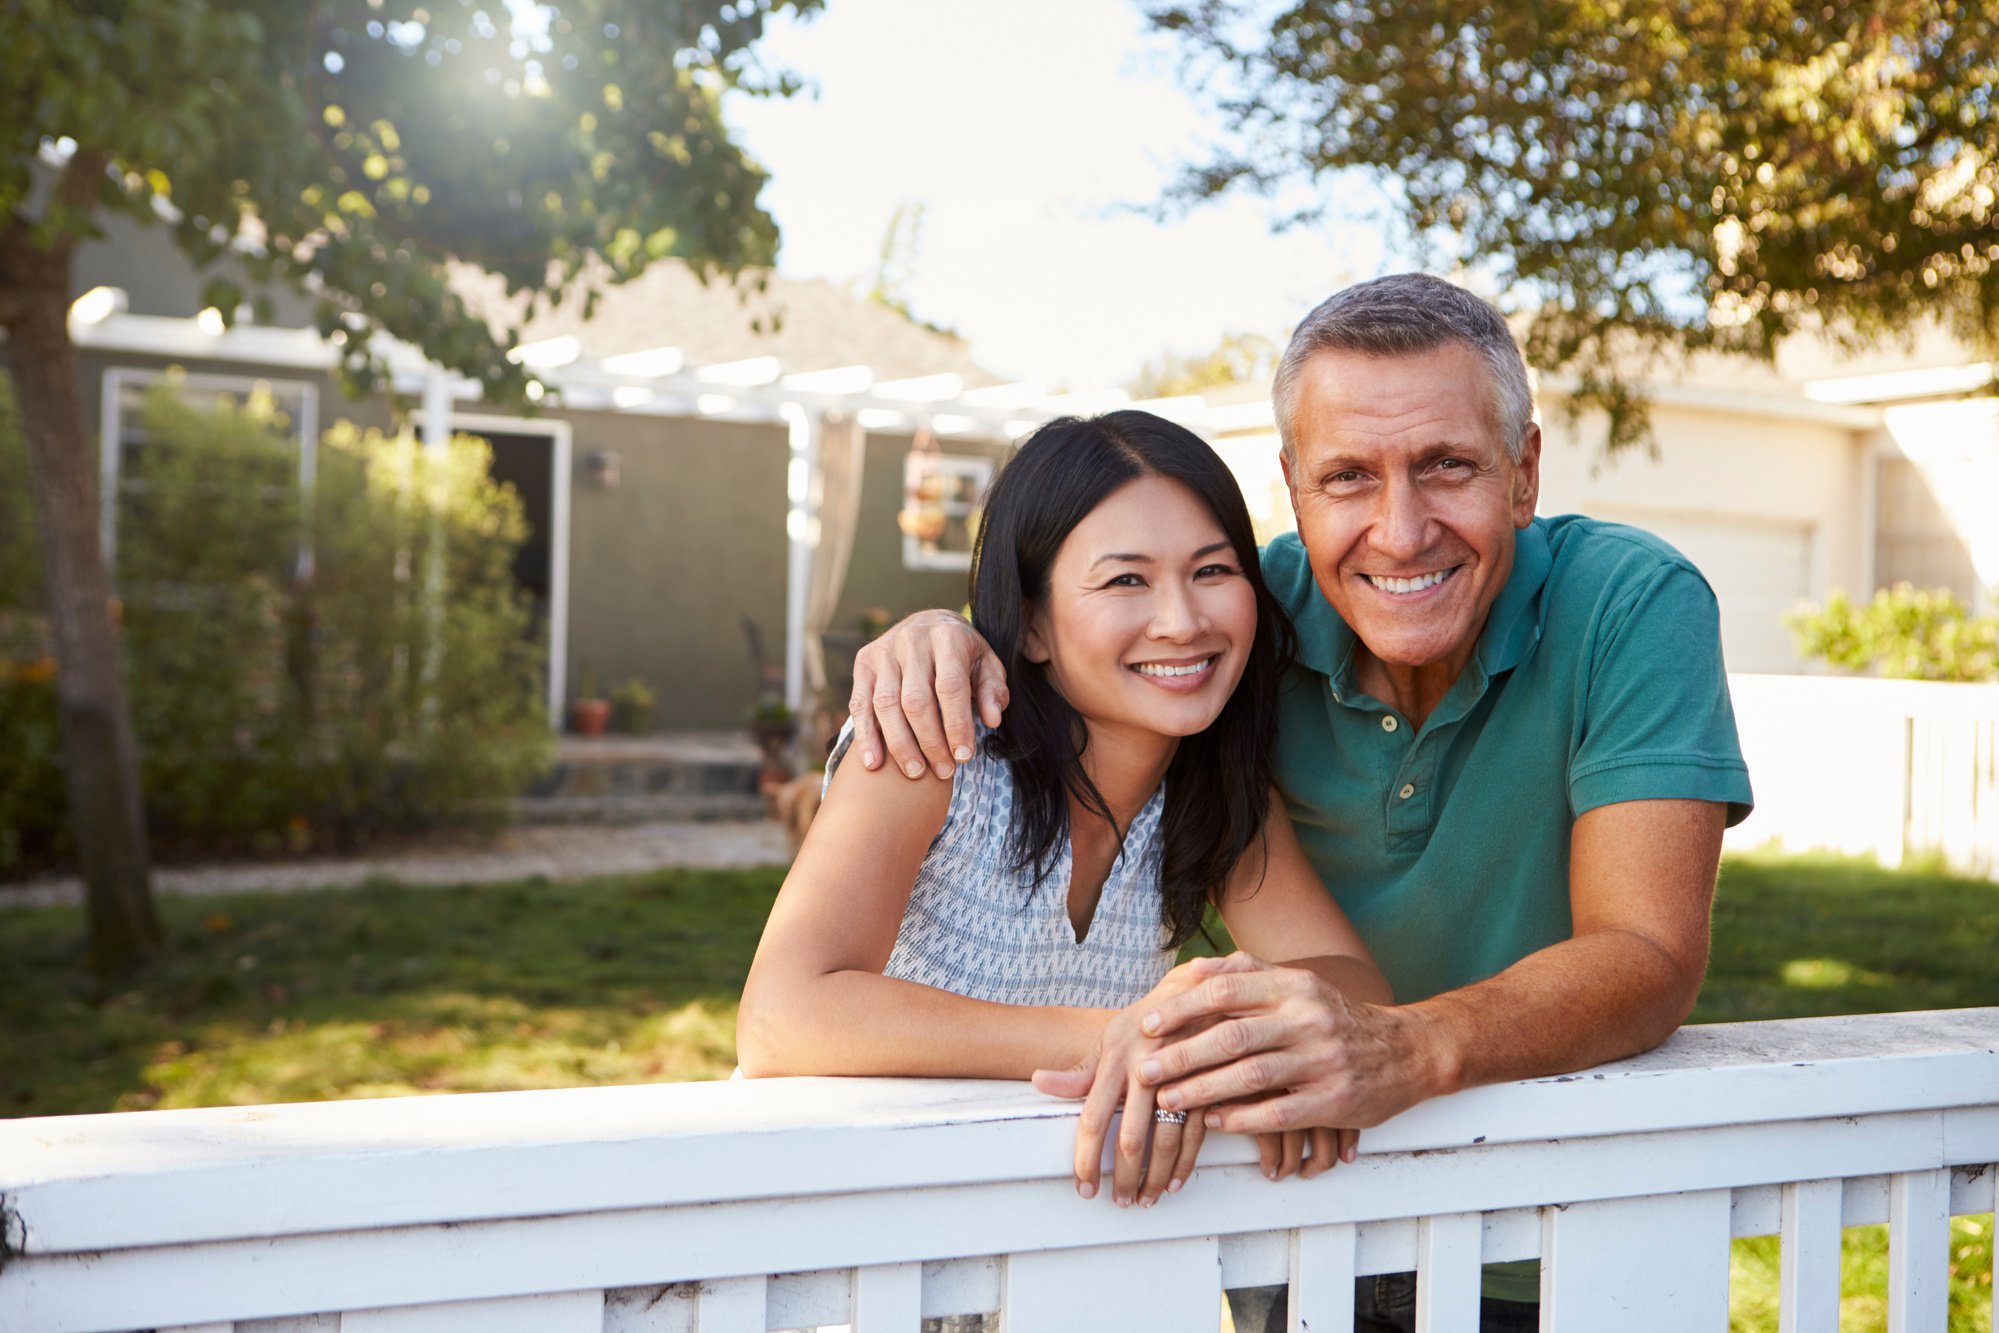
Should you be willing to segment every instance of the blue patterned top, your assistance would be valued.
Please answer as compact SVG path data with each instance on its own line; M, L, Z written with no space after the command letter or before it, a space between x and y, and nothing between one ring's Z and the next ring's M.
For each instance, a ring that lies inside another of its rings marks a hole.
M1084 940L1077 942L1066 905L1071 853L1068 838L1060 838L1049 874L1037 887L1031 868L1014 871L1009 850L1015 789L1009 764L988 754L982 726L973 759L957 767L946 821L922 861L885 974L979 999L1010 1004L1121 1008L1145 996L1176 961L1161 911L1159 824L1163 807L1163 784L1150 798L1126 833L1123 849L1112 865ZM852 742L850 721L828 760L828 780Z

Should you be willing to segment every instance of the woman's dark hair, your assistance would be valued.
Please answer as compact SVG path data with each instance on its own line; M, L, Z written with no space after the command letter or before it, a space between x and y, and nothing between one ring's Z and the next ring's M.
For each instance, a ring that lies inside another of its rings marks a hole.
M1050 571L1064 539L1110 494L1140 477L1164 477L1184 484L1210 508L1255 594L1258 621L1242 677L1216 720L1205 731L1181 739L1166 775L1161 837L1162 918L1175 948L1200 931L1205 904L1218 901L1236 861L1262 833L1267 810L1280 685L1293 642L1292 626L1261 577L1252 525L1236 481L1212 448L1186 428L1144 411L1124 410L1089 419L1060 418L1039 428L1004 467L990 490L979 526L971 582L972 619L1004 665L1011 699L1000 727L987 738L987 751L1008 762L1017 788L1011 850L1016 866L1043 877L1068 826L1069 795L1124 833L1081 764L1088 733L1082 719L1023 651L1030 608L1048 597Z

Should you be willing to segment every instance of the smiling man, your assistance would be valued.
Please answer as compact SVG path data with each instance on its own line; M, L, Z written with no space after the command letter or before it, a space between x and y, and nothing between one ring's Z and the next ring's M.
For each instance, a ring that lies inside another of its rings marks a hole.
M1316 976L1242 956L1200 965L1208 979L1161 1007L1154 1033L1169 1040L1139 1072L1168 1107L1205 1108L1209 1126L1235 1132L1376 1124L1426 1098L1467 1087L1573 1070L1650 1049L1685 1020L1705 973L1709 913L1724 826L1747 815L1751 796L1727 693L1714 597L1696 568L1662 541L1635 529L1575 516L1536 518L1541 442L1523 359L1497 310L1440 279L1411 273L1360 284L1328 298L1297 328L1276 375L1274 402L1297 529L1264 551L1265 579L1297 623L1300 645L1281 709L1276 776L1303 847L1395 988L1396 1006L1357 1004ZM972 733L973 700L995 722L1005 686L962 620L915 620L856 664L857 749L942 776ZM1486 1328L1533 1327L1538 1284L1532 1263L1488 1269ZM1362 1284L1359 1328L1412 1328L1414 1281L1402 1275ZM1081 1069L1038 1079L1045 1089L1075 1094L1091 1077Z

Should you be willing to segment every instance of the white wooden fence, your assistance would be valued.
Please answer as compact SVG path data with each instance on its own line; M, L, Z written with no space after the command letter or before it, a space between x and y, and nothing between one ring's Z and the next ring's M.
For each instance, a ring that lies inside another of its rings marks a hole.
M1999 875L1999 685L1950 684L1845 677L1732 675L1729 688L1758 806L1749 819L1728 834L1731 848L1776 841L1792 851L1816 848L1877 856L1884 865L1896 866L1912 855L1935 854L1964 874Z
M1184 1192L1147 1211L1079 1200L1066 1174L1075 1110L1008 1083L813 1079L632 1087L0 1121L0 1328L12 1333L189 1328L209 1333L630 1332L750 1333L832 1324L911 1333L928 1316L999 1310L1009 1332L1217 1329L1222 1288L1289 1281L1295 1329L1347 1329L1356 1274L1417 1270L1424 1329L1474 1328L1480 1261L1542 1259L1544 1329L1713 1331L1727 1327L1730 1237L1781 1233L1785 1330L1835 1329L1842 1226L1891 1224L1890 1328L1943 1333L1949 1217L1992 1211L1999 1149L1999 1009L1689 1028L1649 1056L1562 1078L1486 1088L1426 1104L1362 1136L1360 1161L1312 1182L1262 1180L1248 1141L1217 1135Z

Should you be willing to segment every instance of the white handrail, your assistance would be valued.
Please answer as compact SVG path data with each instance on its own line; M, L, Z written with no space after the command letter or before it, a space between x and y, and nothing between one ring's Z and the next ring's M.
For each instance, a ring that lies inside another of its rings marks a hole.
M1922 1328L1941 1330L1941 1272L1929 1274L1949 1214L1990 1211L1999 1152L1999 1009L1692 1027L1647 1056L1560 1078L1480 1089L1426 1104L1362 1136L1360 1161L1312 1182L1261 1180L1249 1141L1219 1135L1184 1192L1147 1211L1078 1200L1066 1176L1075 1110L1014 1083L816 1079L628 1087L0 1121L0 1329L118 1331L345 1313L341 1329L503 1327L506 1309L535 1328L678 1327L668 1312L757 1308L741 1327L788 1328L808 1319L910 1328L912 1315L1007 1308L1010 1332L1071 1326L1058 1311L1091 1309L1091 1271L1120 1291L1134 1274L1161 1303L1163 1327L1214 1328L1218 1287L1294 1280L1297 1300L1341 1310L1354 1274L1417 1268L1439 1309L1475 1286L1476 1261L1542 1257L1553 1327L1673 1327L1705 1326L1685 1311L1727 1299L1727 1237L1789 1230L1806 1262L1786 1278L1802 1303L1822 1298L1828 1208L1844 1226L1891 1219L1898 1230L1895 1306ZM1663 1323L1615 1302L1672 1299Z

